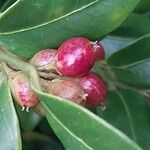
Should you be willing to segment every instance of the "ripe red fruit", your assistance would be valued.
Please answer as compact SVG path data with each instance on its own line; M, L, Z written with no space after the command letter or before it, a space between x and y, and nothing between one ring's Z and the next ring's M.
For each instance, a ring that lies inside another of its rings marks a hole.
M65 76L71 76L69 77L79 76L84 74L90 71L95 62L95 56L94 52L93 47L88 39L81 37L76 37L65 41L59 48L56 57L56 64L58 72Z
M49 64L53 61L56 54L56 51L51 49L47 49L43 50L34 55L30 61L30 63L37 67L39 67Z
M38 104L39 102L38 98L35 93L31 87L30 83L28 79L23 73L19 71L20 72L18 72L11 74L10 78L9 79L10 86L12 94L17 103L19 103L23 108L23 110L26 106L28 112L28 108L34 106Z
M85 75L84 76L77 79L77 83L78 81L80 85L83 89L88 95L86 98L86 104L85 104L86 106L91 108L94 107L102 105L105 99L107 91L106 90L106 86L104 82L100 76L94 73L89 73Z
M101 60L103 60L105 56L105 52L103 46L99 43L95 42L91 42L92 45L94 49L95 55L95 59L96 61Z
M84 92L80 86L78 84L71 80L70 80L55 79L50 82L45 81L45 82L42 83L44 90L44 91L53 95L61 97L65 99L67 99L78 104L79 104L86 98L86 94L84 94Z

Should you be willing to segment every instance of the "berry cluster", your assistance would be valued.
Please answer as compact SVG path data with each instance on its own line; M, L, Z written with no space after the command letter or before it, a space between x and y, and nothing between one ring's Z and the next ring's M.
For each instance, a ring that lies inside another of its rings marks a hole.
M35 55L33 57L29 62L36 67L38 71L41 78L41 83L44 92L67 99L88 108L96 107L102 105L104 100L106 96L106 86L104 82L100 76L95 73L91 72L90 71L93 66L97 60L104 60L104 50L100 43L95 42L91 42L91 41L83 37L76 37L67 40L61 44L57 51L52 49L46 49L39 52ZM30 107L38 104L39 100L38 99L31 89L25 77L17 77L19 76L13 78L12 82L12 92L14 96L18 103L25 107ZM13 89L13 86L18 87ZM24 85L23 83L24 80Z

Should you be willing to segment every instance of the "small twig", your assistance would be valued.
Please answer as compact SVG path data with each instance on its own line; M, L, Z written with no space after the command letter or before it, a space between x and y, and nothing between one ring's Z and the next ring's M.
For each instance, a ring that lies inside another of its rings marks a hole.
M14 54L12 54L2 47L0 47L0 61L5 62L10 65L12 65L16 68L23 71L24 72L29 75L34 86L35 87L39 90L41 91L41 87L40 86L38 74L36 69L30 64L26 62L25 62L17 57L14 56Z

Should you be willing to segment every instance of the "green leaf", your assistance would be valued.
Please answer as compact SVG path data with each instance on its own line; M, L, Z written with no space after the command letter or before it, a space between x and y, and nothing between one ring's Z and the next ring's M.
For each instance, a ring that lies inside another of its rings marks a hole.
M123 83L136 88L149 89L150 87L150 45L150 35L146 36L144 36L144 37L140 39L128 46L115 53L109 57L107 61L114 73L115 73L117 80Z
M37 126L41 119L41 117L37 114L31 110L29 112L23 111L21 111L21 107L20 106L16 104L16 108L18 116L20 123L21 128L26 131L31 131Z
M150 107L148 107L147 102L150 99L147 99L143 96L135 92L127 90L119 90L116 92L110 92L106 101L106 109L107 110L103 111L98 110L98 115L107 121L114 126L119 129L126 134L132 139L140 145L145 150L149 150L150 145L149 141L150 137L150 118L149 120L150 112Z
M2 150L21 150L22 148L20 133L19 125L18 120L14 106L12 100L9 87L8 86L6 75L2 72L0 72L0 146Z
M117 51L123 48L124 47L128 46L130 44L134 41L135 41L134 39L121 37L114 36L110 35L112 36L106 36L101 42L101 43L105 50L105 54L106 58L107 58Z
M73 103L69 101L64 100L61 98L55 97L39 91L36 91L40 98L43 104L43 106L45 113L50 125L65 147L67 149L75 150L79 149L90 150L98 150L111 149L120 150L120 146L122 149L127 150L141 149L127 137L119 131L110 125L106 122L95 115L86 109Z
M136 6L140 0L124 0L126 1L118 0L113 1L111 0L73 0L75 1L65 0L62 1L58 0L53 1L33 0L28 1L24 0L18 1L0 17L0 44L5 46L12 52L18 55L29 58L41 49L48 47L56 48L61 42L70 37L77 36L84 36L94 40L107 34L112 31L120 25L127 17Z
M130 15L124 23L116 30L111 34L113 35L129 38L135 38L143 36L149 33L150 33L150 17L143 15L131 14L133 15Z

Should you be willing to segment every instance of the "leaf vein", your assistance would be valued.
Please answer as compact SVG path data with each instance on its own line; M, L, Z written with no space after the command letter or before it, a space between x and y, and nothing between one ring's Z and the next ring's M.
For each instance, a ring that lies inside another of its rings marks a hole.
M22 29L15 31L0 33L0 35L2 35L13 34L26 31L35 29L36 28L47 25L48 24L55 22L62 19L71 15L79 12L82 11L82 10L87 8L90 7L90 6L95 4L101 0L96 0L92 2L87 5L83 6L80 8L78 8L78 9L71 12L62 16L47 22L37 25L33 27Z
M75 135L71 130L70 132L70 128L69 130L66 126L64 126L62 122L57 119L59 118L55 117L57 116L53 114L45 104L46 103L42 103L44 104L44 108L45 106L48 111L59 124L72 136L74 137L79 141L90 150L93 150L93 148L89 146L88 145L88 144L84 142L81 138L77 137L77 135Z
M135 132L133 122L131 116L130 110L128 109L126 101L123 96L122 96L118 90L117 89L117 93L121 100L121 101L123 104L125 108L129 122L132 134L134 142L135 141L136 142L137 141Z

